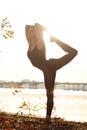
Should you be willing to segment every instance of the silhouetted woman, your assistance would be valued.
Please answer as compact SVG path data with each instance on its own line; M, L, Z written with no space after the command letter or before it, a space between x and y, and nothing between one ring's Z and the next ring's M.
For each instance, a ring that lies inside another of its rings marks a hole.
M63 57L56 59L50 58L52 59L47 60L46 57L46 53L45 46L43 38L43 31L48 31L47 28L46 28L41 25L37 23L34 24L36 25L26 25L25 30L26 36L29 46L28 52L27 53L28 57L33 65L41 70L42 70L42 71L44 75L44 79L47 97L47 108L46 117L46 121L50 121L51 117L51 115L53 107L53 101L54 103L53 99L54 93L53 95L55 81L56 73L56 71L62 67L70 62L77 54L77 50L64 43L56 38L57 37L50 36L50 42L56 42L56 44L60 46L65 52L67 52Z

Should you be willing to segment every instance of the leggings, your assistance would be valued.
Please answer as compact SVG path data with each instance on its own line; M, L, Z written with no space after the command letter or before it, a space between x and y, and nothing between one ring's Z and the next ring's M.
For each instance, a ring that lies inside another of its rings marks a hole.
M55 83L56 71L68 63L74 58L77 53L74 49L66 45L65 44L65 48L69 48L66 50L69 50L69 54L67 54L64 56L58 59L52 59L46 60L45 56L45 52L44 50L46 49L42 48L42 50L38 50L36 47L31 53L28 49L28 57L33 65L39 69L42 70L42 71L44 75L44 80L45 86L47 93L46 91L47 97L47 115L51 115L52 110L53 106L53 95L54 87Z
M28 56L30 60L33 65L34 66L41 70L43 73L44 77L44 81L46 90L47 100L47 113L45 114L50 115L51 115L54 102L53 99L53 94L55 81L56 73L57 68L58 70L58 62L57 64L58 59L51 59L47 60L44 58L40 58L40 60L38 56L36 59L35 55L33 56L28 50Z

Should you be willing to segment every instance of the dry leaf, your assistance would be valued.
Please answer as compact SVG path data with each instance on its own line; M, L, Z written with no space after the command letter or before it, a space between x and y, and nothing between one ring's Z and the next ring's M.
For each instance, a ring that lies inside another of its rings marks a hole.
M1 33L2 35L5 39L10 38L14 38L14 31L10 29L12 29L11 23L8 21L8 18L6 18L2 20L1 25Z

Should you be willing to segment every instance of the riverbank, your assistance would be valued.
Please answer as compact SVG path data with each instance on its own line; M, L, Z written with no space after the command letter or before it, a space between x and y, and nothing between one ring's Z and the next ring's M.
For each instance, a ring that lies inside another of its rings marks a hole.
M0 88L0 110L10 113L14 113L14 114L18 112L20 113L23 112L23 114L31 114L36 116L39 117L39 116L43 118L45 117L46 109L46 103L47 99L46 98L46 94L45 89L16 89L18 90L12 89L6 89L2 88L1 90ZM54 106L52 114L52 118L58 117L63 118L66 120L70 121L74 121L87 122L87 92L81 91L71 91L59 90L55 90L54 93ZM19 107L22 106L24 107Z
M42 118L32 117L31 115L29 116L13 115L6 113L0 113L0 130L87 130L87 122L79 122L71 121L67 121L61 118L52 118L51 122L50 123L46 123L44 120L44 118Z

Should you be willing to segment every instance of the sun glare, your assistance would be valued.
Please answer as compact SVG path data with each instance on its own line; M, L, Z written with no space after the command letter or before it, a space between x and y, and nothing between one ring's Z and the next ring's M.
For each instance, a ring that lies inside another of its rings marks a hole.
M46 59L55 58L56 58L60 57L63 53L63 52L58 45L54 42L50 42L50 35L44 32L43 35L44 40L46 48Z

